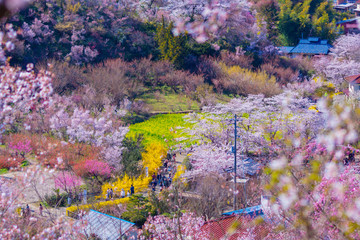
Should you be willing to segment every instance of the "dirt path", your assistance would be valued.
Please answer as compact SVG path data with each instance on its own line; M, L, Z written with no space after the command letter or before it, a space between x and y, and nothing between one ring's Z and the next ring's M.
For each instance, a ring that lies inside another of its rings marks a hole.
M22 201L20 202L25 204L27 203L31 203L41 201L43 197L47 194L50 195L54 193L52 189L55 189L54 179L54 175L49 173L44 173L42 178L35 178L29 183L27 187L21 190L23 195ZM11 179L16 179L21 176L25 174L23 171L16 171L12 172L9 172L0 176ZM14 187L19 187L17 183L15 181L14 183ZM29 166L31 168L35 166Z
M12 187L16 189L17 187L21 194L22 195L18 198L20 206L25 208L28 203L31 210L31 214L35 216L40 217L39 205L44 199L45 195L50 195L54 194L55 185L54 181L54 177L57 172L50 173L46 171L41 174L41 177L38 176L34 178L24 187L20 180L18 183L16 179L22 179L26 173L26 169L34 169L34 171L37 171L36 167L37 163L35 159L27 159L31 164L25 168L21 168L20 171L11 171L7 173L0 175L0 177L9 180L13 180ZM43 217L51 218L54 219L60 216L64 216L67 208L59 208L57 209L44 206L42 218Z

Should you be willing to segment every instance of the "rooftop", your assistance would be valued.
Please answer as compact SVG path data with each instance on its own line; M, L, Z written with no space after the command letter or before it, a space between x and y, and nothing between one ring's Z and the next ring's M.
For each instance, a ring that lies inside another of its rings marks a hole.
M360 84L360 74L356 75L354 75L345 77L345 80L350 83L353 83Z
M233 215L229 216L225 216L221 218L214 220L208 221L202 226L201 230L208 232L211 239L220 239L235 240L241 238L242 234L246 232L249 227L254 227L253 232L253 240L259 240L264 239L268 232L268 229L261 225L255 225L248 219L238 216ZM236 224L237 221L240 224Z
M234 211L223 213L223 215L227 216L235 214L235 215L242 214L246 215L247 216L254 217L258 216L262 216L264 215L261 204L256 206L250 207L243 209L236 210Z
M359 17L355 18L354 18L341 21L337 22L336 24L351 23L357 21L359 21L360 19Z
M339 9L343 9L356 5L354 3L344 3L340 4L333 7Z
M279 47L279 50L283 53L290 53L291 51L294 47L292 46L282 46L284 47Z
M89 235L94 234L102 239L111 240L116 240L120 238L124 234L135 224L119 218L99 212L91 209L88 214L84 216L84 220L86 220L89 222L85 228L85 232Z
M331 47L328 43L328 41L326 40L321 40L320 38L314 37L310 37L307 39L301 39L299 40L299 44L292 49L289 53L302 54L308 54L312 55L321 54L328 54Z

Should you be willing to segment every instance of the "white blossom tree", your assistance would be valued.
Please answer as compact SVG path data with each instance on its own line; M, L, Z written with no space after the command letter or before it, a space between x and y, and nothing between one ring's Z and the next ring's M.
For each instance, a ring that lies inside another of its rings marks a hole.
M317 70L323 74L326 78L335 84L339 85L345 81L344 77L352 75L360 74L360 34L349 34L347 35L342 35L336 40L329 56L322 56L317 62L316 66Z

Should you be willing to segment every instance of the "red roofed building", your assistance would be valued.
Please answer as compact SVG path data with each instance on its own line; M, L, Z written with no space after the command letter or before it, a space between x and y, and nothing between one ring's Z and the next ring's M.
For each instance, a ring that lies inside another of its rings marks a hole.
M349 84L349 92L351 93L355 93L355 92L360 90L360 74L356 75L354 75L345 77L345 79Z
M200 230L208 232L211 240L218 240L222 239L231 240L235 240L246 234L248 235L250 233L247 231L251 231L252 239L256 240L260 240L264 238L269 232L264 225L257 225L250 220L244 217L237 215L233 215L229 216L223 217L222 218L206 222Z

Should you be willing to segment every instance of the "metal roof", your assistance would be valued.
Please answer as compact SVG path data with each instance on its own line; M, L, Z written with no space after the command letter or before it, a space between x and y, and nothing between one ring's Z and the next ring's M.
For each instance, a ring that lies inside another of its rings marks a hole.
M104 240L116 240L120 238L124 234L135 224L119 218L96 211L91 209L88 214L83 217L88 223L85 229L86 234L89 235L94 234Z
M292 51L291 50L295 47L286 46L282 46L284 47L279 47L279 50L284 53L288 53Z
M336 24L340 24L344 23L353 22L359 20L360 18L356 17L358 18L355 18L344 20L337 22L336 23Z
M317 43L317 44L312 43L308 44L303 43L299 43L297 46L292 49L290 53L294 53L313 54L328 54L330 49L330 45L326 44Z
M235 215L239 214L243 214L247 216L254 217L258 216L262 216L264 215L261 204L256 206L250 207L243 209L241 209L229 212L224 213L221 215L231 215L235 214Z
M293 47L285 46L283 47L279 47L280 51L284 52L282 53L307 54L315 55L318 54L328 54L330 50L331 46L328 42L327 40L321 40L320 38L316 37L309 37L306 39L299 39L299 42L297 46Z
M309 36L308 41L313 42L318 42L319 40L319 38L315 37L310 37Z
M309 43L311 42L307 39L300 39L299 43Z

